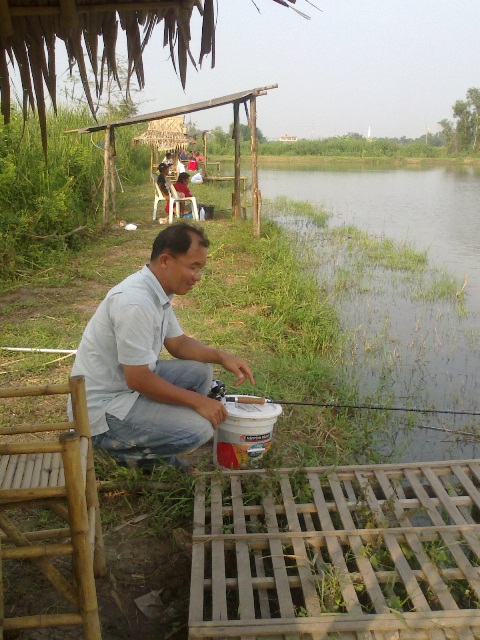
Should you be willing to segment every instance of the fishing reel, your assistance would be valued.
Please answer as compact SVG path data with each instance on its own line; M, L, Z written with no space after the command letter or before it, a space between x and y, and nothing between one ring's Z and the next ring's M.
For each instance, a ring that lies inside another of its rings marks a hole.
M225 383L218 379L212 381L210 392L206 395L210 398L215 399L219 401L223 401L226 395L226 387Z

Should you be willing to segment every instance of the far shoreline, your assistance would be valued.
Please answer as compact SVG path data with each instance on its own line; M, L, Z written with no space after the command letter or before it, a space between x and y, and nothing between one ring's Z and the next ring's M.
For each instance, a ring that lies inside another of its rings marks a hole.
M273 155L267 156L258 155L258 164L334 164L393 165L397 166L408 165L437 165L480 166L480 158L474 157L446 157L438 158L416 157L390 157L384 156L380 157L338 156L286 155L281 155L277 156ZM234 156L221 156L213 155L208 158L215 158L215 161L234 162ZM250 161L251 155L241 155L241 161Z

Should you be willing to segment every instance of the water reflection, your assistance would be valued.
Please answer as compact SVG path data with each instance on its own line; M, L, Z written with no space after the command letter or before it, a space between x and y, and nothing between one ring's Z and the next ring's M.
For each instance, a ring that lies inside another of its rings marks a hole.
M331 225L352 225L377 235L384 235L398 241L412 241L419 250L428 250L432 263L446 266L458 279L460 285L468 275L468 298L473 308L480 309L480 171L471 167L437 167L421 170L417 165L401 169L364 167L353 169L345 165L314 168L305 164L303 170L292 166L287 169L261 168L258 176L263 198L274 198L281 195L294 199L307 200L333 214Z
M360 399L382 398L400 406L480 412L478 381L480 372L479 326L480 302L480 172L471 168L437 168L425 170L365 170L358 171L310 169L300 171L262 169L260 183L264 199L284 195L294 199L308 200L333 213L332 226L353 225L371 233L414 244L417 249L427 250L432 270L426 274L422 287L429 288L429 279L439 278L439 268L445 265L458 281L458 290L468 274L467 293L468 315L462 315L455 300L428 302L419 300L412 290L411 278L408 274L375 268L366 270L363 281L354 289L337 296L335 300L343 325L353 337L351 343L345 346L345 354L351 354L351 361L346 362L340 377L358 390ZM394 413L386 426L387 433L378 443L379 448L401 460L434 460L477 457L480 452L480 443L445 431L480 432L480 417L440 414ZM340 270L349 268L347 255L340 255L338 247L328 246L323 232L307 221L289 217L277 219L294 232L300 231L309 247L318 247L319 275L325 286L332 288Z

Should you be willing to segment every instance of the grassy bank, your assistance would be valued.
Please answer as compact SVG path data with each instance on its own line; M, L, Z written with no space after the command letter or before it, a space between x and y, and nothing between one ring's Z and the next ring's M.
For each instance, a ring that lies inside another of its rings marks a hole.
M177 299L176 305L179 318L186 332L206 342L246 356L252 364L257 380L256 389L245 387L243 391L280 399L306 400L330 398L336 384L331 358L336 349L338 335L336 314L307 268L297 256L294 243L272 223L265 223L261 238L253 238L251 223L222 219L206 223L211 243L207 273L191 295ZM152 242L161 227L150 220L151 198L150 187L130 191L121 204L124 219L140 225L134 233L120 229L88 246L70 260L42 272L29 274L28 284L17 283L6 286L2 298L2 346L76 348L85 325L98 303L109 288L147 261ZM353 444L345 432L347 422L320 409L287 409L279 423L275 464L331 463L353 461L358 451L357 440ZM51 356L2 352L0 366L2 384L17 384L20 380L63 379L71 367L71 359L59 360ZM231 387L232 377L218 370L217 374Z
M345 386L348 375L359 363L359 342L351 335L340 332L336 307L352 304L352 294L376 290L387 279L404 283L405 294L414 299L455 301L459 307L458 285L439 274L434 280L416 280L427 271L427 257L407 245L398 247L386 239L375 239L352 228L326 231L327 216L307 203L295 203L283 198L266 204L261 238L254 238L250 221L233 222L226 212L230 201L230 186L203 185L195 190L200 200L215 205L215 219L204 224L211 243L206 274L190 295L175 298L176 313L186 332L203 341L245 356L254 370L257 386L244 385L242 392L295 401L356 402L354 381ZM97 582L104 617L105 640L117 640L124 616L129 622L131 636L139 635L146 640L162 637L186 638L190 567L188 558L193 509L193 479L169 467L159 467L150 477L118 467L111 459L98 457L97 469L101 487L101 506L112 580ZM151 183L128 189L120 201L120 217L139 226L130 233L119 227L97 240L89 242L77 253L66 253L63 259L45 270L29 270L21 280L5 284L0 291L1 346L76 348L86 323L109 288L147 262L151 245L161 227L151 219L153 200ZM261 465L291 467L370 462L379 460L377 435L386 425L385 413L284 405L284 412L275 427L273 449ZM0 352L0 385L64 381L69 373L73 359L67 355ZM337 567L326 561L320 589L325 612L344 611ZM150 624L150 634L135 608L132 597L157 590L169 614ZM374 343L366 333L362 350L375 361L375 366L385 368L389 361L389 326ZM387 563L389 555L377 546L367 550L373 564ZM389 607L404 611L404 592L387 594ZM267 219L269 211L292 222L289 233ZM206 447L198 460L201 469L212 469L211 445ZM52 419L63 417L65 408L52 400L46 408ZM232 376L218 369L214 372L231 390ZM267 486L253 482L251 492L256 498ZM295 491L305 490L298 480L303 474L292 474ZM12 413L1 404L0 426ZM309 615L301 606L294 612L299 616Z

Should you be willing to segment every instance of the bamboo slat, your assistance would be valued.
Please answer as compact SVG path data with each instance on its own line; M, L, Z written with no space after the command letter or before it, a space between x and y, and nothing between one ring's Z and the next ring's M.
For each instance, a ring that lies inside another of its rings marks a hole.
M282 618L291 618L295 617L295 609L292 601L291 592L289 586L289 577L286 570L285 558L281 541L279 539L270 537L273 534L279 534L279 529L273 499L271 495L266 495L263 502L266 522L270 540L269 541L272 565L273 569L280 611Z
M194 540L192 546L192 559L191 578L190 595L189 620L195 622L203 620L205 572L205 542ZM205 479L201 478L196 487L194 507L194 519L193 538L205 531Z
M254 597L252 585L248 542L243 540L236 542L237 573L239 580L239 584L238 588L240 612L240 617L250 619L255 617ZM234 529L234 533L247 533L245 515L243 509L243 505L241 483L239 477L231 477L231 483L232 503L233 507Z
M223 533L222 495L221 484L219 480L211 482L211 523L212 543L211 547L212 561L212 578L213 582L212 593L212 619L219 621L228 619L227 612L226 586L225 581L225 558L224 541L217 535Z
M196 601L202 583L202 608L190 603L189 638L308 638L318 640L337 637L343 640L473 640L480 637L480 616L467 597L462 599L462 590L473 594L471 602L480 601L480 525L475 511L480 500L480 464L473 460L422 464L353 466L328 469L277 470L268 478L266 470L223 472L223 483L219 474L201 476L203 497L210 488L211 508L207 508L203 499L193 535L194 550L202 548L202 582L196 568ZM262 489L248 495L254 482L261 482ZM225 564L234 550L237 564Z

